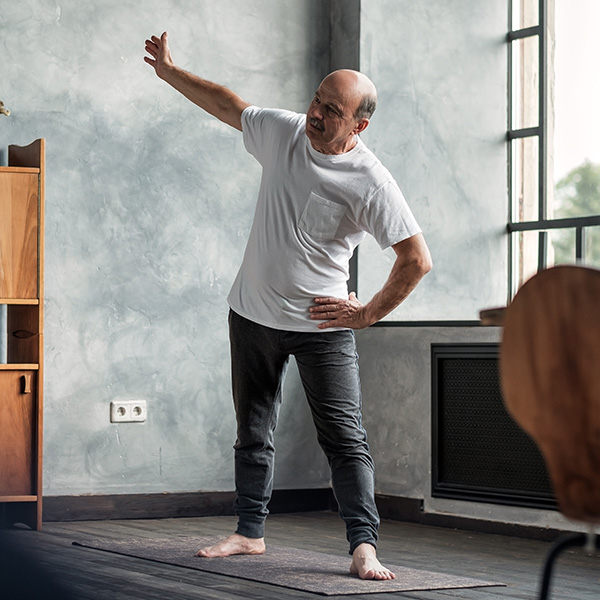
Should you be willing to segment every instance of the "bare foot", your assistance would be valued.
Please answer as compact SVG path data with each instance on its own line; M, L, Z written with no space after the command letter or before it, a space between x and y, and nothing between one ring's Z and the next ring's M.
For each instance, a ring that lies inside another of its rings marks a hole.
M264 538L248 538L238 534L234 534L229 537L214 545L198 550L195 556L208 558L219 557L224 557L241 554L246 555L256 555L263 554L266 548Z
M376 550L371 544L363 543L358 546L354 551L350 572L358 576L362 579L387 580L395 579L396 575L380 563L376 556Z

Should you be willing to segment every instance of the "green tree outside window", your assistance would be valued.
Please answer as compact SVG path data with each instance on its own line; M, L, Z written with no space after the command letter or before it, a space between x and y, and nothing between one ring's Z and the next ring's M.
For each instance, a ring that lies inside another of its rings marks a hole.
M573 169L555 185L555 209L554 218L562 218L579 217L596 215L600 213L600 165L587 160L585 162ZM574 234L573 230L556 230L553 237L554 263L559 264L571 263L575 262ZM586 257L585 264L600 267L600 227L588 227L586 231Z

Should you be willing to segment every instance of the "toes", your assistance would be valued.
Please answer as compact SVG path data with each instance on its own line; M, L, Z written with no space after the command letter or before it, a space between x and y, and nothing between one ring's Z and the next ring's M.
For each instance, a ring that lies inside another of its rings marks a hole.
M384 580L391 580L396 578L396 575L390 571L386 569L387 570L382 570L372 571L368 572L365 578L367 579Z

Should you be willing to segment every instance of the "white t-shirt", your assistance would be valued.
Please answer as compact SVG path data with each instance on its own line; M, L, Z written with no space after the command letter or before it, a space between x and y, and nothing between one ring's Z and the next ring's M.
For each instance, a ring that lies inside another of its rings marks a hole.
M326 155L314 150L305 134L306 115L277 109L262 109L252 106L246 108L242 115L243 140L246 148L262 166L262 179L253 223L242 264L228 297L229 306L241 316L263 325L280 330L319 332L316 321L310 319L309 312L315 297L348 297L349 261L355 248L367 233L372 234L383 249L421 232L400 190L389 172L359 138L352 151L339 155Z

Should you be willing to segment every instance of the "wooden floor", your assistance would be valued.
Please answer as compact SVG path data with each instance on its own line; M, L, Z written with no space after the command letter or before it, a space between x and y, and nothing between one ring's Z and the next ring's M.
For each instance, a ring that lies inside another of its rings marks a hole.
M72 541L93 537L122 538L229 534L236 523L232 517L180 519L45 523L42 532L20 530L10 534L13 543L25 544L31 553L32 561L69 587L74 598L96 600L162 599L167 600L210 599L214 600L255 599L300 600L325 597L309 593L223 576L72 546ZM432 592L388 593L332 597L349 600L385 600L403 598L426 600L514 600L537 598L541 569L549 544L545 542L388 521L383 521L378 552L382 562L504 582L506 587L483 588ZM347 551L342 523L333 512L317 512L300 514L272 515L268 519L267 542L345 556ZM600 557L576 550L567 552L558 561L551 591L551 599L588 600L600 599ZM0 598L8 598L2 591L5 572L0 579Z

